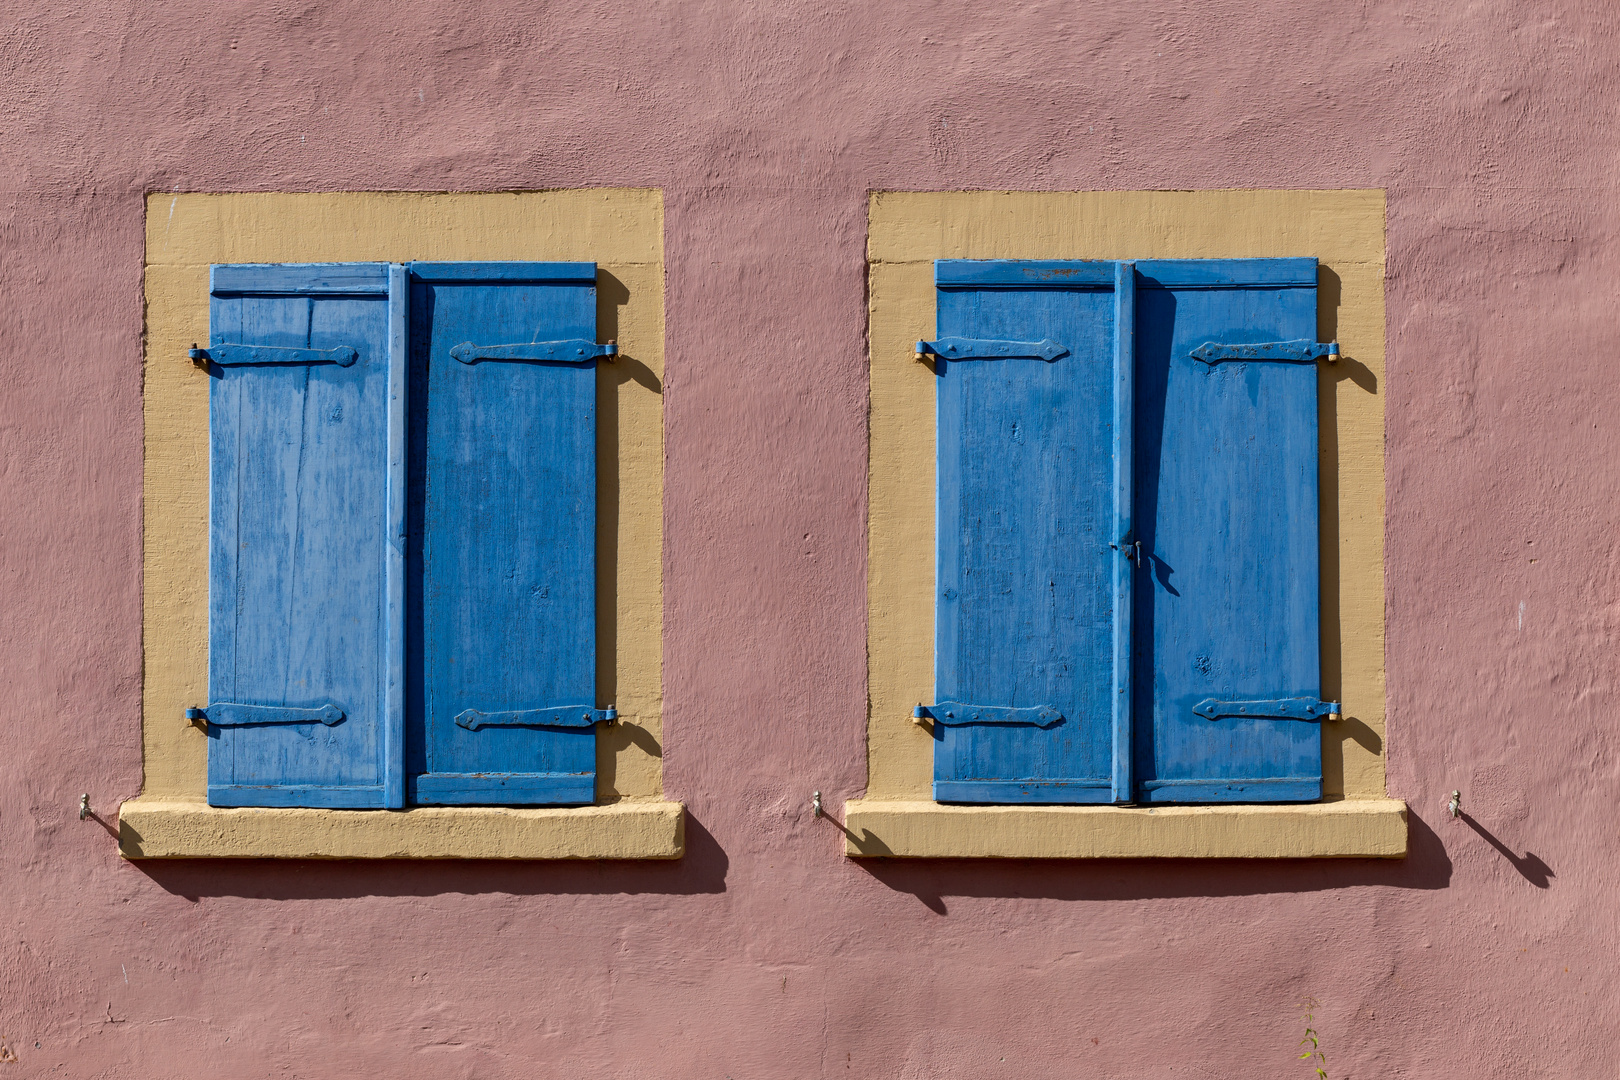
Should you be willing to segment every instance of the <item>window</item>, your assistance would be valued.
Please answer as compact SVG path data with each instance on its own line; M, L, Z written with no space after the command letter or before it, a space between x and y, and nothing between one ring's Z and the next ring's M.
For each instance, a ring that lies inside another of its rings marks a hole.
M661 193L644 189L579 189L538 192L154 194L146 200L142 794L120 806L120 848L126 857L669 859L683 853L684 806L664 797L661 763L663 221ZM285 604L277 613L244 601L217 590L214 489L216 388L231 380L252 408L240 433L303 448L289 472L291 492L251 473L239 525L285 545L278 560L254 549L243 592L262 588ZM570 551L594 585L528 580L534 604L549 604L560 630L545 639L494 631L516 582L535 569L533 544L544 532L554 555ZM507 493L572 460L581 504L549 518L521 517L490 501L504 484ZM459 345L508 346L574 339L620 344L611 364L449 354ZM216 357L201 371L186 350L247 343L221 334L234 304L264 350L319 350L327 356ZM579 424L569 423L560 441L531 439L554 413L513 407L530 391L594 424L595 456L577 457ZM499 722L559 705L617 706L617 721L585 727ZM295 723L248 722L209 703L343 712ZM464 649L481 650L482 673L528 658L499 688L455 682ZM212 638L228 624L246 651L226 687ZM456 427L489 456L477 471L459 467ZM570 522L592 542L569 549L559 539ZM253 567L293 574L284 585L252 579ZM450 493L495 522L458 517ZM302 636L283 633L275 619L316 625ZM299 530L274 525L291 506L303 517ZM326 572L339 583L318 593L306 575ZM511 544L483 543L504 517ZM498 582L464 609L478 576ZM276 666L310 685L276 685ZM185 719L188 708L210 713L224 724ZM225 625L210 607L223 596L231 612Z
M1384 751L1383 473L1384 197L1381 191L875 192L869 202L868 774L865 794L845 803L846 855L933 858L1231 858L1400 857L1407 849L1406 805L1386 793ZM1339 361L1170 362L1184 335L1198 342L1340 341ZM1300 698L1342 705L1338 721L1189 719L1185 715L1218 692L1238 702ZM1204 475L1217 467L1245 477L1235 493L1301 501L1301 509L1259 505L1236 525L1287 527L1209 536L1190 522L1218 517L1220 492ZM915 342L947 338L1054 344L1065 351L1035 358L1004 349L999 359L916 363ZM1261 405L1264 418L1314 422L1315 452L1264 433L1253 443L1208 443ZM1298 275L1223 289L1176 274L1225 265ZM981 707L978 722L941 724L913 713L953 701ZM1221 390L1198 398L1184 393L1194 377ZM1113 407L1131 395L1123 429Z
M211 285L211 344L197 358L210 372L210 516L209 703L198 717L209 733L209 803L216 806L391 807L413 804L579 805L595 800L595 725L614 716L595 702L596 358L615 350L596 343L596 266L590 263L419 263L411 264L215 265Z
M1087 804L1309 801L1322 797L1321 723L1339 715L1339 706L1320 698L1316 364L1330 348L1316 343L1317 264L1315 258L1141 261L938 261L938 339L917 344L937 373L936 703L921 710L936 738L933 794L941 802Z

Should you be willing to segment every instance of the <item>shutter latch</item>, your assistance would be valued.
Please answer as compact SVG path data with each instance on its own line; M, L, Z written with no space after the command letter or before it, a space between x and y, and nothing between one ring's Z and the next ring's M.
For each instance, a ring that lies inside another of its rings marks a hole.
M612 357L618 354L617 344L612 341L602 345L582 338L554 341L482 346L467 341L452 348L449 355L468 366L483 361L547 361L555 363L585 363L600 357Z
M953 337L943 337L933 341L917 341L915 348L915 360L922 361L928 355L940 356L948 360L1018 358L1036 358L1052 361L1066 354L1070 351L1058 342L1048 339L1037 342Z
M1298 339L1289 341L1231 344L1208 342L1193 349L1190 356L1212 366L1223 361L1265 360L1303 363L1325 358L1329 363L1337 362L1341 355L1338 342L1317 343L1308 339Z
M613 724L619 719L616 708L611 705L604 709L595 709L587 704L556 706L538 709L491 712L487 713L472 709L465 710L455 717L455 724L474 732L486 727L545 727L588 728L598 723Z
M345 367L353 365L359 356L357 350L346 345L325 350L289 348L235 344L223 344L201 349L194 343L188 354L194 364L204 369L211 363L221 366L232 366L274 364L302 364L333 363Z
M1044 728L1053 726L1065 719L1062 713L1056 706L1013 707L974 705L960 702L946 701L931 706L917 705L912 713L914 721L932 720L936 725L955 726L974 724L1026 724Z
M1342 719L1341 706L1339 702L1326 702L1314 698L1301 697L1268 700L1222 701L1207 699L1194 706L1194 713L1213 721L1224 718L1260 718L1334 722Z
M1141 546L1140 541L1126 539L1118 543L1110 543L1110 548L1121 552L1127 560L1133 563L1139 569L1142 563Z

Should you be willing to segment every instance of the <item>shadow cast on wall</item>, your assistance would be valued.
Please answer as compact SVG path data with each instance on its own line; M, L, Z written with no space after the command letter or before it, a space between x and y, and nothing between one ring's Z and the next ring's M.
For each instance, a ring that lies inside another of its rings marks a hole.
M561 895L649 894L682 895L725 892L730 860L713 836L688 810L685 820L685 856L677 860L564 860L540 862L497 860L336 860L216 859L136 860L130 864L167 892L195 901L203 896L283 900L458 894Z
M892 890L911 894L936 914L947 915L946 897L1025 898L1088 901L1237 896L1316 892L1368 885L1420 890L1445 889L1450 883L1453 866L1439 837L1429 825L1409 811L1409 845L1406 859L1199 860L1195 859L1102 860L1079 862L1064 860L928 860L873 858L853 860L867 873ZM861 838L845 830L846 835L858 844Z
M1550 886L1550 879L1556 876L1550 867L1536 855L1527 851L1523 856L1516 855L1502 840L1486 829L1465 810L1457 814L1461 820L1502 855L1519 874L1536 887L1547 890Z

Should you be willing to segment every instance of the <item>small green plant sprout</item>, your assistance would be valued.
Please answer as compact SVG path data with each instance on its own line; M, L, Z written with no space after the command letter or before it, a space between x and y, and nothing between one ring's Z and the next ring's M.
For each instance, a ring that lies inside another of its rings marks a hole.
M1320 1049L1318 1032L1314 1027L1314 1013L1320 1006L1316 998L1307 998L1300 1006L1304 1013L1305 1031L1299 1046L1305 1049L1298 1059L1311 1062L1313 1066L1313 1073L1317 1080L1328 1080L1328 1075L1325 1069L1326 1058Z

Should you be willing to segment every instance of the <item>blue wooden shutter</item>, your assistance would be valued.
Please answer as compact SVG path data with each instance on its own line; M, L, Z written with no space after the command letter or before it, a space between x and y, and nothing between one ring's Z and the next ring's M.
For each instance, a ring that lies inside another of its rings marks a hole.
M935 692L935 798L941 801L1004 803L1104 803L1129 798L1129 754L1114 751L1122 735L1128 746L1129 708L1127 657L1130 575L1119 570L1129 545L1130 279L1110 262L942 261L936 264L938 342L931 343L937 375L937 560Z
M412 273L412 537L409 580L415 591L407 717L411 796L421 804L589 804L595 796L596 661L596 375L596 266L591 263L415 263Z
M403 553L397 541L403 511L404 275L383 263L319 265L217 265L212 270L208 370L211 377L208 793L210 805L225 806L395 807L403 804L403 712L399 661L403 654Z
M1314 800L1322 795L1320 722L1303 714L1320 695L1317 364L1315 259L1143 261L1138 264L1136 514L1144 555L1134 610L1136 669L1136 762L1140 802L1256 802ZM1257 352L1269 358L1247 358L1242 351L1202 346L1293 342Z

